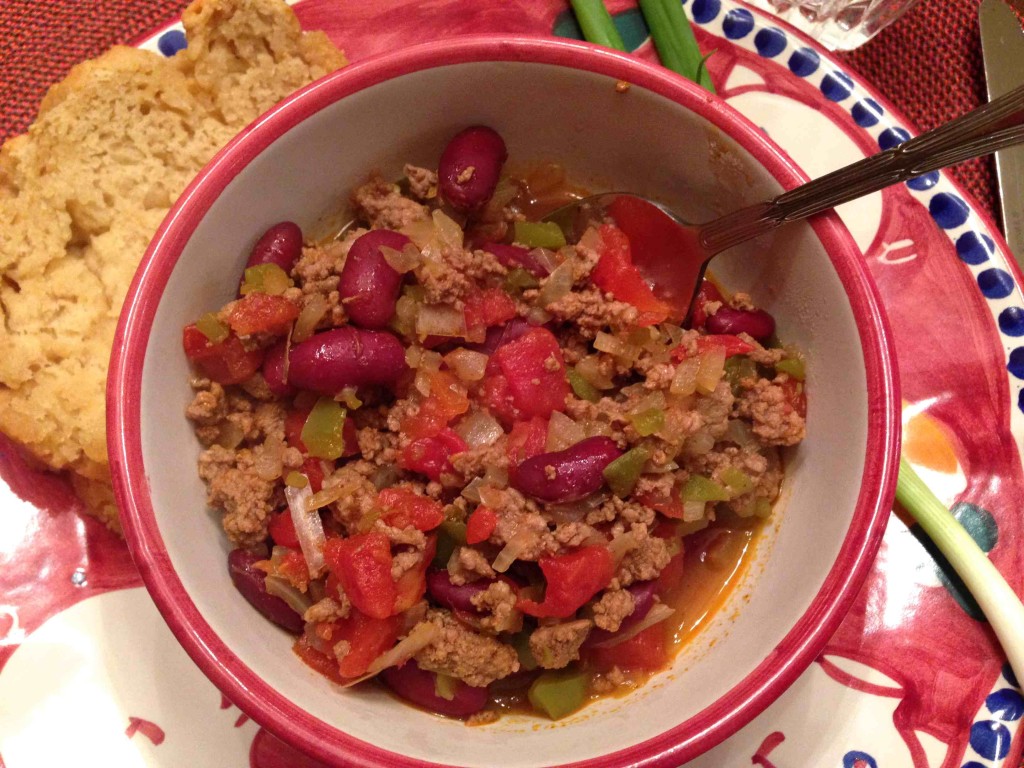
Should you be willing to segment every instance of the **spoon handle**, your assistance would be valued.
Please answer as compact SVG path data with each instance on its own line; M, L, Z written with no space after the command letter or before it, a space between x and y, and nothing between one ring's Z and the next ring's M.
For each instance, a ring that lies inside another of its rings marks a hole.
M897 484L896 499L914 517L961 578L987 619L1001 645L1018 680L1024 675L1024 604L986 555L944 505L931 491L906 460L901 458Z
M700 241L708 254L712 255L771 230L787 222L799 220L899 182L1005 148L1024 141L1024 85L964 115L888 150L871 156L788 191L767 202L747 207L713 221L701 228Z

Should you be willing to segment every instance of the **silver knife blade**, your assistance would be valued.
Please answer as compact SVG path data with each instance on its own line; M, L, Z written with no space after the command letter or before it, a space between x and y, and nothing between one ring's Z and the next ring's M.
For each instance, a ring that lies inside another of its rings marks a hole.
M1002 0L981 0L979 11L980 34L989 101L1024 83L1024 32L1014 10ZM1007 242L1019 265L1024 269L1024 145L1002 150L995 154L1003 227Z

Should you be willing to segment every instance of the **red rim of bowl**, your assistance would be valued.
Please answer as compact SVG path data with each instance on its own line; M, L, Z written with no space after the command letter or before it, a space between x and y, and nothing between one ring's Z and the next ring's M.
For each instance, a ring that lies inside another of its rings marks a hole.
M231 180L272 142L311 115L343 97L404 74L455 64L493 61L549 64L605 75L657 93L689 109L730 135L787 189L806 181L806 175L752 123L715 96L668 71L622 54L585 43L542 38L469 36L412 47L346 67L300 90L255 121L218 153L183 193L162 224L144 256L127 295L114 342L107 393L110 466L128 544L146 586L173 633L202 671L239 707L275 735L314 757L339 766L437 766L385 750L355 738L316 718L271 688L224 644L199 613L173 569L152 509L142 452L140 414L143 361L158 304L177 259L209 207ZM814 659L844 617L868 573L881 540L893 500L899 451L900 422L897 377L890 331L876 290L850 234L833 212L813 218L810 225L827 250L857 314L868 382L868 440L861 489L852 523L834 565L812 603L776 649L747 676L708 707L665 733L607 755L578 762L572 766L675 766L711 748L751 720L784 691Z

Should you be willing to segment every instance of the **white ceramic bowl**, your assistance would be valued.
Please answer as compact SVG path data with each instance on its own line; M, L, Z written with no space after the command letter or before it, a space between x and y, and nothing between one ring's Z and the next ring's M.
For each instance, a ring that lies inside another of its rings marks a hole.
M718 99L665 70L586 44L539 39L462 38L407 50L348 67L303 90L258 120L223 150L188 189L160 228L130 289L115 344L108 393L110 458L128 540L146 584L169 625L193 659L232 701L279 737L332 764L385 766L439 764L529 766L579 762L589 766L676 765L718 743L762 710L812 661L848 609L875 555L892 502L899 432L894 356L876 294L852 239L834 214L788 227L765 242L738 248L716 261L715 272L731 289L747 291L777 318L780 336L803 349L809 362L807 439L792 455L776 522L758 549L756 563L731 601L669 670L627 697L604 700L559 723L514 716L477 729L403 705L380 690L342 691L300 663L290 652L291 638L261 618L231 585L226 566L227 543L216 516L205 511L205 488L195 472L199 446L183 413L191 395L180 330L195 317L232 299L250 242L271 223L288 218L306 228L333 212L372 168L397 177L404 162L434 165L447 138L469 123L490 124L504 136L514 163L557 159L593 189L626 189L657 197L696 222L797 185L804 175L763 133ZM632 84L624 94L617 91L617 80Z

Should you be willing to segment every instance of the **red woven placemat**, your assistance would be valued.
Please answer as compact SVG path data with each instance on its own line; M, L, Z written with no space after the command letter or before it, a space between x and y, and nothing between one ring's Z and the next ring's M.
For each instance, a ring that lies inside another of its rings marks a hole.
M97 55L114 43L127 43L177 15L185 3L179 0L9 0L2 0L0 19L0 138L6 138L26 130L47 87L64 76L74 63ZM923 0L902 18L861 49L841 56L923 131L983 102L985 89L978 37L977 0ZM997 197L991 160L978 160L952 171L986 211L993 214Z

